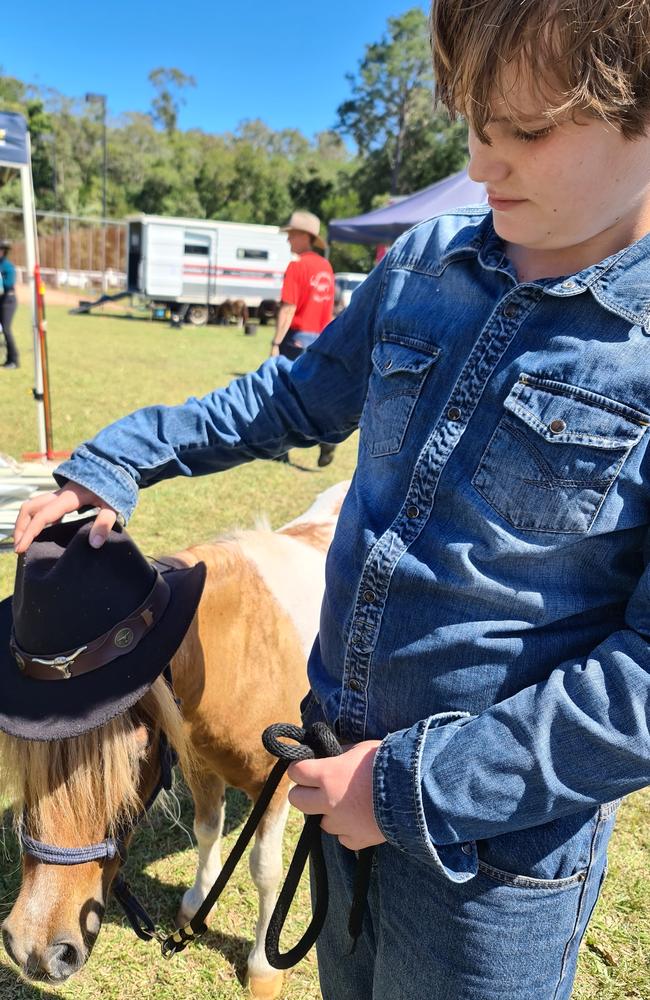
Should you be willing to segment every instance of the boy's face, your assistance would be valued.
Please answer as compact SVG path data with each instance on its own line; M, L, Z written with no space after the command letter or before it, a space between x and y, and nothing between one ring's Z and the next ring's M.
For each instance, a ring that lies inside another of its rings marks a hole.
M541 114L543 107L522 84L512 84L508 99L526 119L525 126L513 123L503 100L494 102L491 122L486 130L493 145L482 143L470 127L470 178L486 185L496 231L507 244L521 280L573 273L612 254L650 231L650 137L627 141L615 127L602 120L584 115L576 121L569 119L549 128L549 122Z

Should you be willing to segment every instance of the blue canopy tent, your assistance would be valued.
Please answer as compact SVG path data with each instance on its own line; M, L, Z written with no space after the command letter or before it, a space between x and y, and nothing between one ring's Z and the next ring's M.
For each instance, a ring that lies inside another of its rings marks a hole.
M328 227L328 239L332 241L366 244L388 244L395 240L400 234L419 222L445 212L468 205L485 203L487 198L484 186L471 180L465 171L460 171L414 194L381 208L356 217L332 220Z

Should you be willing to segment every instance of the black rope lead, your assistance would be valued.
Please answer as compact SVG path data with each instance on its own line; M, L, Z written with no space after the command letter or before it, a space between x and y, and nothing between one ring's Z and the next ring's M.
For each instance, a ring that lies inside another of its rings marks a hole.
M307 817L270 921L265 942L266 957L272 967L281 970L290 968L303 958L314 944L324 924L328 907L328 891L327 874L322 848L320 824L323 816L317 815ZM169 958L183 950L189 943L207 931L206 918L218 900L250 841L283 776L292 762L302 760L337 756L343 751L335 736L325 723L316 723L308 729L288 724L275 724L265 730L262 737L265 748L278 759L243 829L212 888L190 922L170 936L162 944L163 957ZM280 953L280 937L307 859L311 855L314 873L315 895L311 922L299 942L285 953ZM349 927L353 942L352 951L361 932L374 848L369 848L359 852ZM285 743L285 739L294 740L296 745Z
M326 918L329 900L327 872L322 849L321 826L322 814L305 817L305 824L271 918L265 940L266 957L272 967L283 970L289 969L304 957L318 938ZM274 725L266 729L262 737L265 749L289 765L292 761L339 756L342 751L337 739L325 723L315 723L309 729L283 724ZM306 931L298 943L284 954L280 952L280 937L307 859L311 853L314 882L312 919ZM368 848L359 852L354 882L353 897L348 926L354 952L361 931L370 878L374 848ZM282 737L295 740L299 745L293 746L281 742Z

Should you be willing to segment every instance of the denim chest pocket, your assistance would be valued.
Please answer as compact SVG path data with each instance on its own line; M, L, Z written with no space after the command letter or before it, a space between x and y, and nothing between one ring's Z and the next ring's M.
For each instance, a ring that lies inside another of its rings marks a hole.
M650 422L649 416L631 407L588 390L555 381L522 374L504 402L504 413L482 457L472 483L487 502L515 528L560 533L583 533L588 531L632 448L641 438Z
M360 425L365 446L370 454L375 457L395 454L400 450L410 418L428 373L440 354L440 350L436 345L417 341L409 342L403 338L399 340L383 339L375 345L372 354L372 371L370 377L367 396L361 417Z

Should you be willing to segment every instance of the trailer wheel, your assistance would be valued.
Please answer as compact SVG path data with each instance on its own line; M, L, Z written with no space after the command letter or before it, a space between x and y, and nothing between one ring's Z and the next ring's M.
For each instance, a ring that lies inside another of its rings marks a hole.
M188 310L186 316L186 320L191 324L198 327L207 325L209 313L207 305L191 305Z

